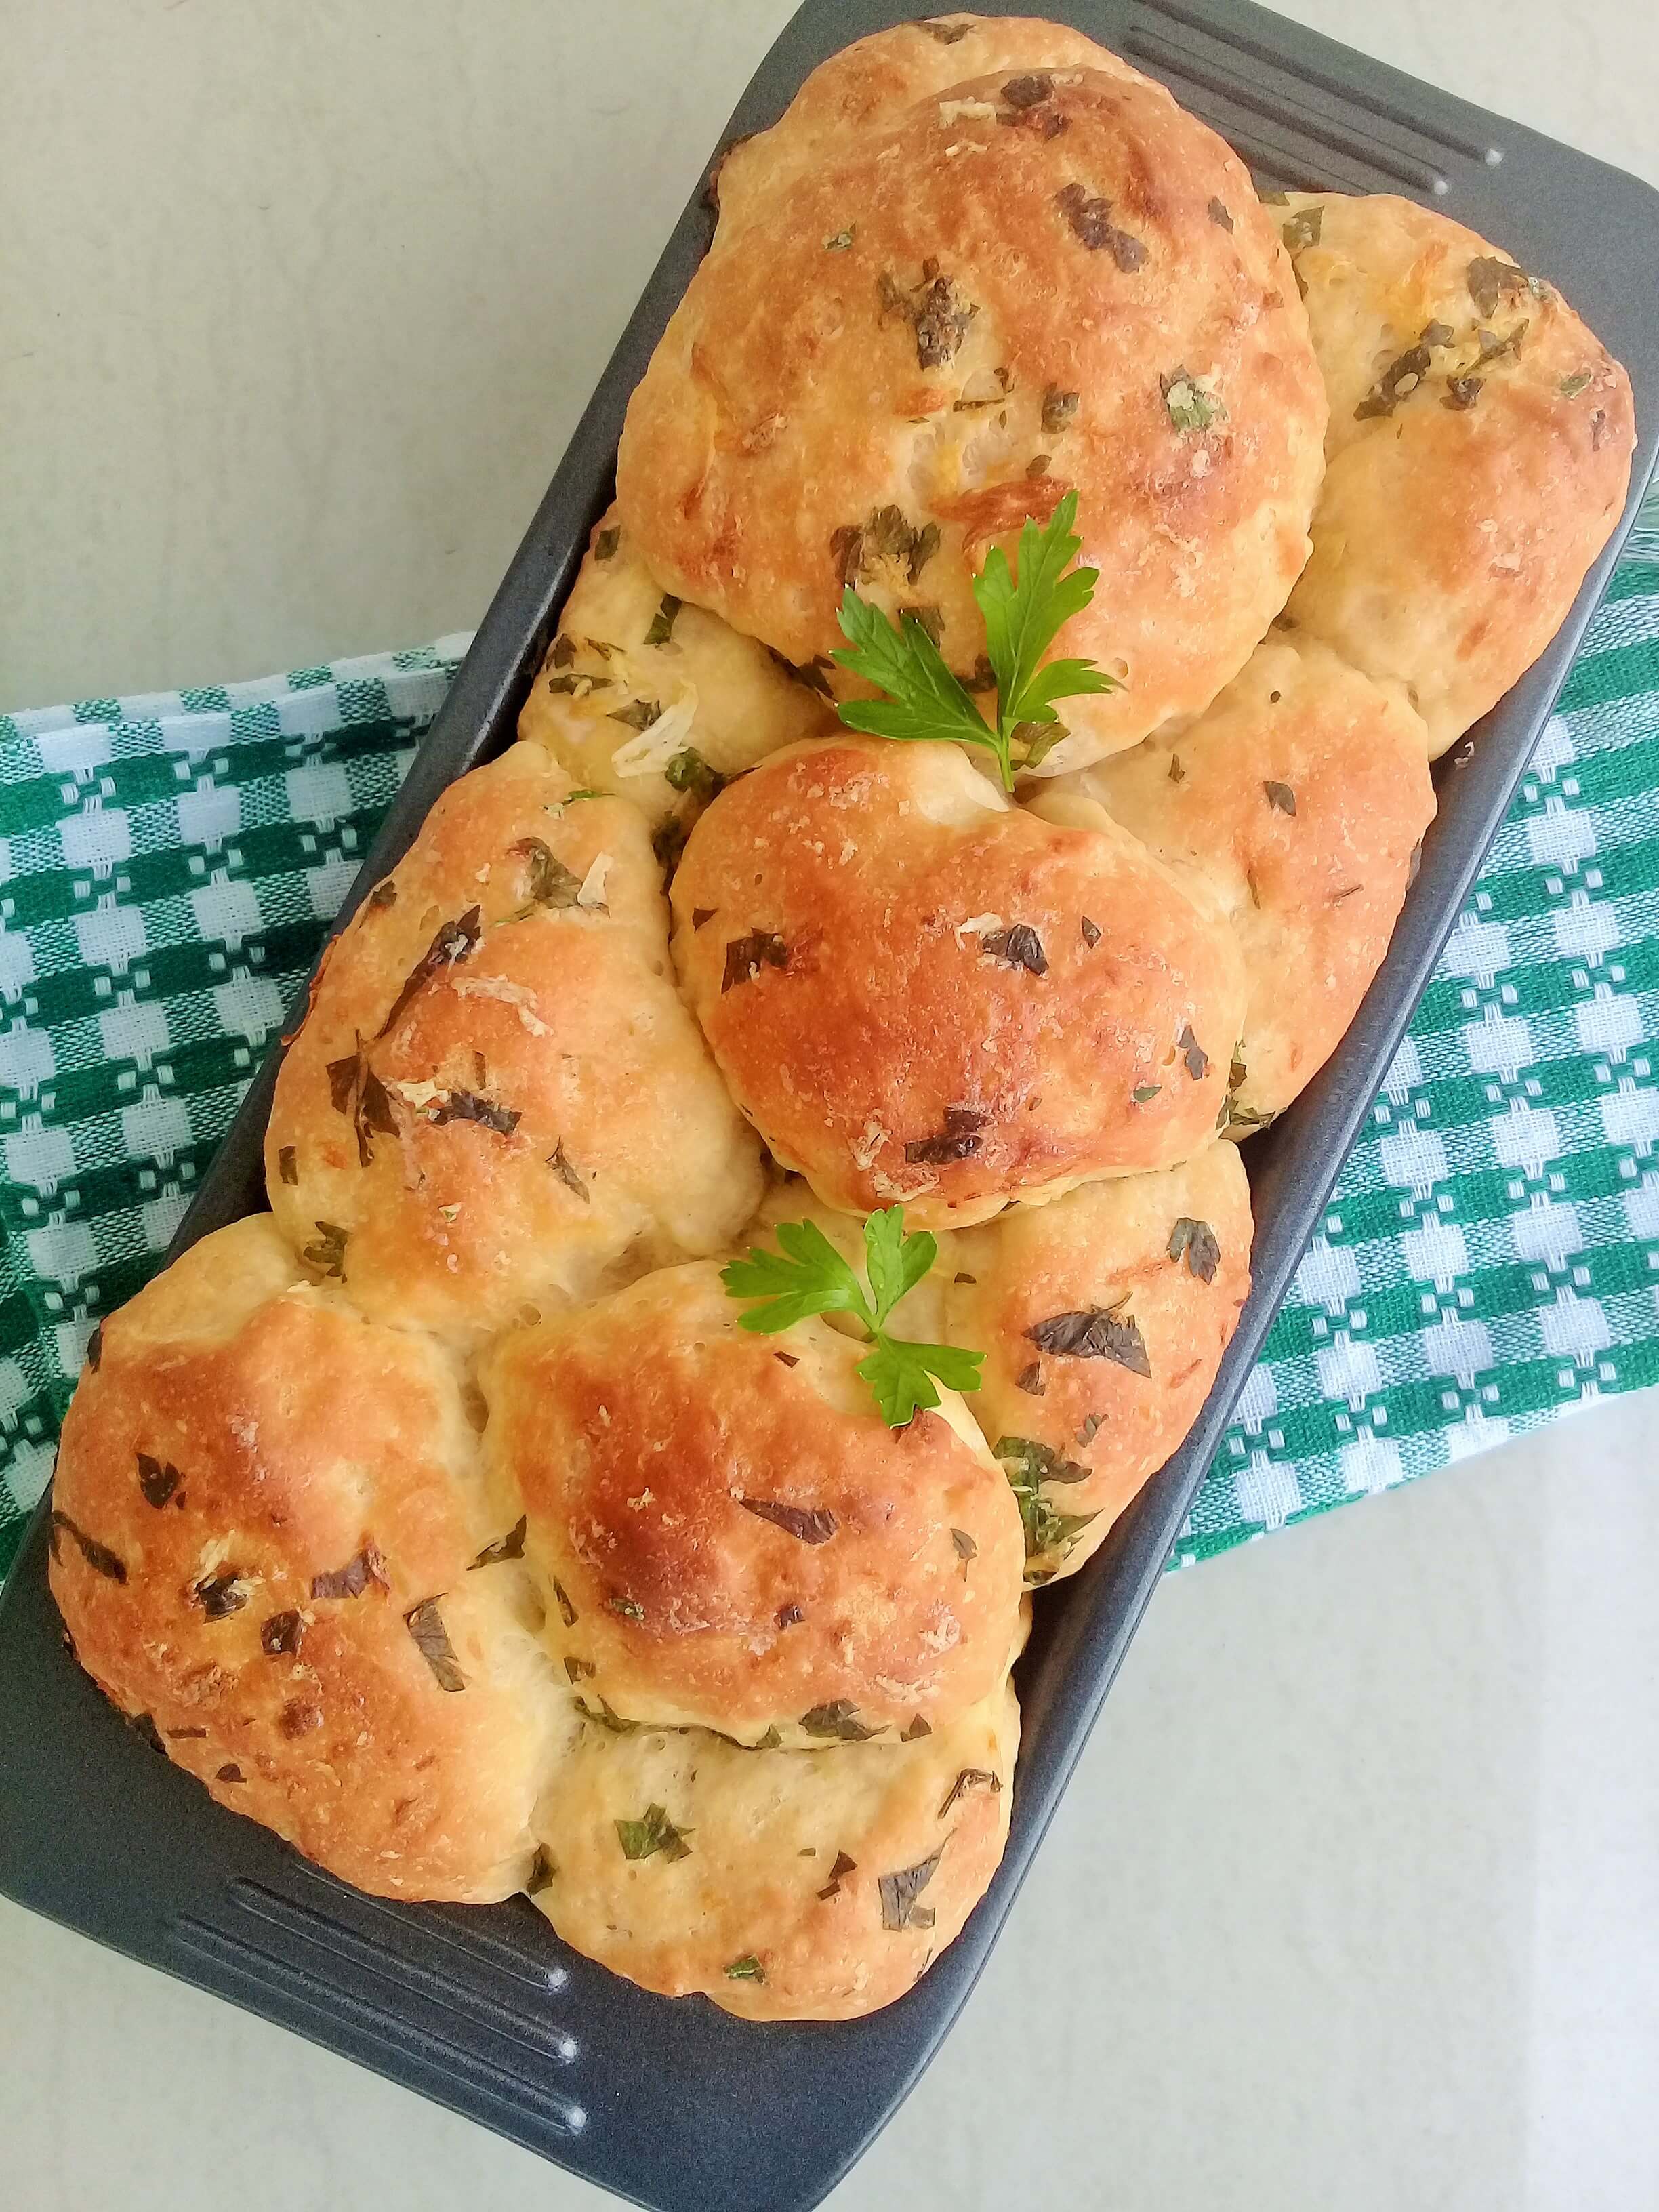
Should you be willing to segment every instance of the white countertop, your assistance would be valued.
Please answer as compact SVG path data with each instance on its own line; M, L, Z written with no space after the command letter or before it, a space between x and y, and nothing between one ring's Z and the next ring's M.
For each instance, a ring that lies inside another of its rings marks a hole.
M1481 1461L1289 1532L1165 1583L969 2012L921 2087L833 2205L988 2212L1036 2199L1126 2212L1645 2212L1659 2204L1659 1456L1653 1399L1610 1405ZM476 622L707 150L787 7L763 0L5 0L0 28L0 706L243 676L449 632ZM264 2024L0 1905L0 2203L14 2212L222 2212L228 2188L296 2212L596 2208L599 2195L518 2150ZM1645 0L1572 9L1554 0L1297 0L1285 12L1659 180L1659 13Z

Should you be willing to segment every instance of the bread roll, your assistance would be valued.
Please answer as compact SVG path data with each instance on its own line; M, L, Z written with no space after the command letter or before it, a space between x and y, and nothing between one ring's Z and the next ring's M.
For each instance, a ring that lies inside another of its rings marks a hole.
M899 24L854 41L811 71L775 126L733 143L719 163L714 182L720 220L715 248L724 250L749 221L770 209L788 183L854 150L866 132L896 121L926 96L941 94L970 79L1087 69L1162 94L1161 88L1079 30L1039 18L956 15Z
M1380 685L1346 665L1328 647L1297 631L1273 632L1208 711L1177 734L1153 738L1054 787L1090 795L1161 859L1199 872L1226 914L1243 959L1249 996L1229 1085L1228 1131L1241 1137L1273 1118L1304 1089L1344 1036L1384 955L1413 873L1417 847L1435 811L1425 726L1395 685Z
M1315 514L1313 556L1289 605L1289 616L1376 680L1401 682L1429 727L1431 756L1438 756L1510 689L1560 627L1586 573L1620 518L1627 489L1635 431L1630 381L1550 282L1525 273L1498 249L1443 215L1396 198L1294 195L1281 211L1330 404L1327 471Z
M660 1264L720 1249L754 1209L763 1187L757 1147L733 1108L672 983L659 873L643 816L623 800L574 797L569 778L538 747L523 744L453 785L438 801L410 853L361 908L319 969L309 1012L280 1072L266 1141L267 1183L278 1224L316 1273L337 1279L367 1312L436 1327L469 1342L541 1308L595 1293Z
M486 1441L501 1519L527 1516L526 1555L544 1589L549 1641L586 1705L627 1720L717 1729L740 1741L817 1747L937 1728L988 1695L1008 1669L1018 1631L1023 1548L1012 1494L958 1399L892 1431L854 1370L866 1350L816 1318L771 1336L747 1331L714 1264L663 1271L600 1304L501 1340L480 1370L490 1413Z
M1286 253L1237 157L1159 88L1130 74L1072 69L978 77L832 139L696 274L630 403L618 460L617 497L624 526L665 586L805 665L841 646L836 612L848 583L890 612L908 605L937 629L946 662L971 683L986 641L969 582L988 550L1077 489L1084 559L1102 574L1092 605L1066 623L1054 650L1091 657L1123 680L1122 690L1065 703L1070 732L1042 765L1054 774L1138 740L1172 715L1196 712L1234 675L1285 600L1306 557L1327 406Z
M1020 1207L953 1239L945 1293L949 1339L984 1350L981 1389L968 1401L1020 1494L1031 1582L1046 1582L1083 1565L1140 1487L1180 1446L1209 1392L1249 1289L1252 1220L1249 1183L1236 1146L1217 1143L1181 1167L1089 1186L1044 1207Z
M545 1878L534 1899L565 1942L662 1995L705 1994L723 2009L757 2020L836 2020L865 2015L904 1994L956 1936L994 1874L1006 1840L1019 1720L1012 1686L1006 1682L970 1711L920 1741L864 1742L822 1752L746 1751L699 1731L636 1730L624 1735L589 1724L542 1820Z
M544 747L581 788L627 798L647 814L659 859L676 860L690 823L723 783L786 744L834 726L822 671L799 672L700 607L679 604L651 574L613 506L596 526L545 662L520 714L519 735Z
M368 1321L331 1285L310 1282L267 1215L247 1218L202 1240L101 1328L64 1427L52 1504L51 1582L81 1662L112 1699L224 1806L256 1819L356 1887L387 1896L488 1902L520 1888L532 1867L532 1810L567 1723L537 1632L538 1609L522 1569L510 1559L477 1564L501 1531L486 1506L464 1381L450 1353L419 1332Z
M1059 828L1015 806L952 745L894 744L849 736L776 754L716 800L694 831L673 886L676 953L691 1002L734 1095L783 1164L799 1169L827 1204L855 1212L902 1200L909 1227L961 1225L989 1216L1013 1199L1054 1195L1080 1180L1170 1164L1206 1143L1217 1125L1244 1008L1242 968L1224 925L1202 898L1097 810L1089 829Z

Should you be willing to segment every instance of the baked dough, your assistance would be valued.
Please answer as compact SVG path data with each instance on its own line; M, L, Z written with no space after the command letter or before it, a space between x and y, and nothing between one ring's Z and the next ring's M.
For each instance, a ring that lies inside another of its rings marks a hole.
M1079 30L1039 18L980 16L959 14L897 25L853 42L813 70L775 126L733 143L720 159L714 181L720 220L714 250L725 250L750 220L772 208L783 188L801 175L855 150L863 133L896 120L924 97L948 92L969 79L1085 69L1141 87L1168 100L1167 92Z
M919 1741L860 1743L816 1753L744 1750L701 1732L587 1730L544 1811L544 1881L535 1899L564 1941L648 1989L672 1996L702 1992L725 2010L757 2020L855 2018L902 1996L958 1933L999 1864L1007 1835L1019 1719L1012 1686L1006 1683L978 1707Z
M256 1819L356 1887L387 1896L489 1902L522 1887L532 1864L532 1809L568 1721L537 1634L538 1608L522 1568L510 1559L474 1569L478 1554L501 1534L486 1506L461 1373L433 1339L368 1320L330 1285L313 1285L263 1214L205 1237L103 1326L64 1424L53 1499L51 1582L80 1661L111 1698L228 1808Z
M1024 1546L1010 1488L958 1398L891 1431L854 1370L866 1350L815 1317L773 1336L747 1330L713 1262L663 1271L605 1301L501 1340L480 1374L491 1415L485 1435L501 1519L527 1516L526 1553L544 1590L549 1641L585 1702L626 1719L716 1729L741 1741L812 1747L941 1726L988 1695L1008 1668L1017 1633Z
M1630 380L1551 283L1523 272L1498 249L1444 216L1397 198L1295 195L1278 211L1290 241L1330 406L1327 470L1315 517L1313 556L1290 602L1288 616L1376 679L1401 681L1428 726L1431 756L1438 756L1510 689L1555 634L1624 507L1635 436Z
M337 1875L386 1897L486 1902L526 1887L567 1942L645 1987L761 2020L852 2018L901 1997L963 1927L1006 1846L1019 1720L1009 1672L1030 1620L1024 1587L1075 1571L1199 1418L1250 1286L1251 1194L1234 1144L1291 1100L1335 1047L1383 956L1433 805L1428 763L1537 657L1619 516L1633 442L1629 382L1558 295L1467 230L1403 201L1303 195L1265 209L1239 161L1162 89L1074 31L1024 18L949 16L877 33L815 70L776 127L729 152L715 239L629 406L617 482L507 753L454 785L327 955L277 1082L265 1156L274 1212L206 1237L98 1330L63 1432L52 1518L52 1584L83 1666L157 1748ZM983 705L992 681L971 577L1073 488L1097 592L1051 649L1097 659L1124 688L1063 702L1069 728L1010 798L969 750L851 736L830 711L860 686L832 661L843 589L920 620ZM866 1212L899 1200L938 1255L887 1318L890 1333L980 1352L981 1386L890 1431L865 1381L863 1328L843 1313L750 1331L720 1257L807 1218L860 1270Z
M1324 1063L1345 1034L1384 955L1411 878L1417 847L1435 811L1425 726L1396 685L1380 686L1300 631L1273 631L1207 712L1175 737L1158 736L1055 787L1091 796L1163 860L1197 869L1226 913L1243 959L1249 997L1229 1085L1229 1133L1245 1136L1284 1109Z
M623 799L574 798L571 781L539 747L523 744L458 781L438 800L410 853L362 908L325 958L306 1020L280 1071L266 1141L267 1183L278 1224L317 1272L338 1279L367 1312L439 1327L468 1341L570 1297L591 1296L658 1265L719 1249L752 1212L763 1189L759 1157L672 986L659 874L642 814Z
M1168 1165L1200 1148L1216 1129L1244 1007L1237 950L1195 878L1190 886L1096 809L1089 828L1060 828L1011 804L957 747L848 737L776 754L718 799L694 830L672 887L675 952L691 1002L734 1095L781 1162L800 1170L827 1204L859 1213L902 1200L909 1227L963 1225L994 1213L1012 1199L1051 1196L1085 1178Z
M799 672L700 607L678 604L649 572L613 506L596 526L544 663L520 714L519 735L544 747L581 788L627 798L647 814L659 860L676 859L691 821L723 783L787 743L835 726L822 671Z
M1218 1144L1172 1170L1090 1185L1046 1207L1020 1207L953 1239L945 1292L948 1336L985 1352L981 1389L968 1402L1014 1482L1021 1484L1030 1580L1042 1583L1076 1571L1098 1547L1127 1504L1183 1441L1210 1390L1249 1289L1252 1219L1249 1183L1236 1146Z
M1130 75L1071 70L966 82L830 143L694 276L629 404L618 461L618 506L653 575L799 664L822 663L842 642L836 617L846 583L887 610L921 608L951 666L971 681L986 642L969 581L988 551L1077 488L1084 559L1102 574L1093 603L1062 630L1055 652L1091 656L1124 681L1121 691L1065 702L1068 728L1042 772L1078 767L1208 702L1246 659L1304 564L1327 410L1288 257L1240 161L1161 89Z

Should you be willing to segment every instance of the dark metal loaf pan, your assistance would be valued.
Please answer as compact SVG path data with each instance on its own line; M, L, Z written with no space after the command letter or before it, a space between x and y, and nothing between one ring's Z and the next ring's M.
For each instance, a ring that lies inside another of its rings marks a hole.
M963 1936L906 1999L863 2023L755 2028L694 1999L674 2003L644 1993L563 1948L528 1903L478 1911L382 1906L307 1869L267 1832L223 1812L128 1730L66 1655L46 1588L44 1520L37 1519L0 1607L0 1890L70 1926L287 2025L660 2212L790 2212L817 2204L905 2095L965 2001L1036 1849L1328 1193L1492 837L1617 555L1620 530L1549 650L1440 776L1440 810L1390 954L1340 1052L1295 1109L1249 1148L1258 1220L1255 1289L1210 1401L1182 1451L1154 1478L1085 1572L1043 1596L1019 1677L1025 1728L1011 1843L1000 1875ZM1451 212L1562 286L1634 378L1639 438L1630 513L1652 467L1659 401L1659 199L1638 181L1253 8L1221 0L1059 0L1048 9L1127 55L1230 138L1265 185L1407 194ZM625 402L708 240L713 220L700 192L680 220L345 908L398 857L446 786L507 744L593 520L608 499ZM846 41L903 15L880 0L809 0L768 56L731 120L733 135L769 124L812 66ZM262 1204L259 1151L274 1069L265 1067L179 1233L180 1246Z

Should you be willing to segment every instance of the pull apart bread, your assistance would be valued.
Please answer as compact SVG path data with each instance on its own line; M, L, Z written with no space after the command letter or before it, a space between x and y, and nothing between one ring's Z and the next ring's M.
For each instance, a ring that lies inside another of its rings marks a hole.
M948 16L864 39L816 70L776 127L731 149L718 174L719 228L630 404L617 483L507 752L458 781L329 950L280 1073L266 1144L270 1212L206 1237L97 1330L64 1426L52 1515L52 1583L82 1665L166 1755L325 1868L383 1896L485 1902L526 1888L566 1941L645 1986L758 2019L852 2017L900 1996L962 1929L1007 1837L1019 1723L1011 1676L1034 1587L1076 1571L1199 1417L1249 1287L1251 1205L1240 1141L1290 1105L1340 1042L1383 957L1435 806L1430 764L1516 681L1554 633L1623 506L1634 441L1629 383L1553 286L1443 216L1398 200L1303 195L1264 205L1237 157L1157 86L1076 33L1033 20ZM1083 562L1097 572L1040 653L1093 659L1115 688L1057 691L1066 720L1006 733L985 588L1074 508ZM1000 741L848 729L878 687L836 660L845 592L938 647L938 687Z

